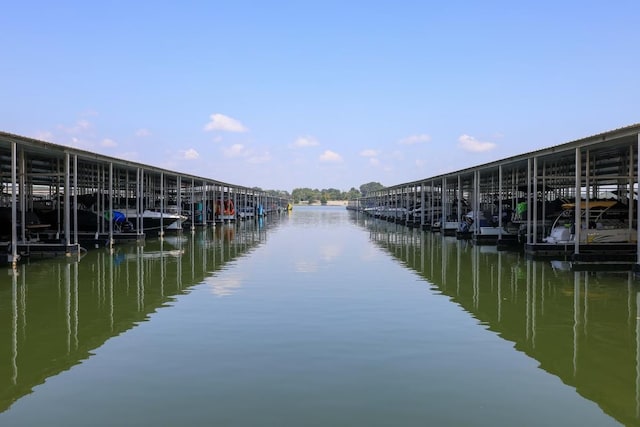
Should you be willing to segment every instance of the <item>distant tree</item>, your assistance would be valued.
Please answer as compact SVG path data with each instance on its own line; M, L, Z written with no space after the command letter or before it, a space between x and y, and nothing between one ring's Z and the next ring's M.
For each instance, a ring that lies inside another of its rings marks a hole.
M339 190L334 188L330 188L328 189L324 189L320 192L322 197L323 195L326 200L342 200L342 192Z
M377 182L370 182L360 186L360 191L363 197L366 197L368 194L385 188L381 183Z
M345 195L344 199L347 200L354 200L359 198L360 196L361 198L361 192L357 189L354 187L352 187Z
M321 195L320 191L316 189L306 188L297 188L293 190L291 195L295 203L299 203L301 201L307 201L310 203L315 201L320 200Z
M298 188L293 189L290 197L293 199L294 203L298 203L301 201L306 201L310 203L317 201L319 201L323 204L331 200L352 200L361 197L361 192L353 186L348 192L345 192L335 188L322 189Z

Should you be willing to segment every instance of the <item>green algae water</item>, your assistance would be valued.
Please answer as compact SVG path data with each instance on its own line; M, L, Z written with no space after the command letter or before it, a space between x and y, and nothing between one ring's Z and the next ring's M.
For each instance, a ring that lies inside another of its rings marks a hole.
M305 207L274 219L228 225L136 245L116 247L113 253L100 249L88 251L79 261L63 258L33 261L0 275L0 426L177 426L401 426L434 425L512 426L569 425L591 426L640 425L640 322L637 279L628 272L575 272L560 262L533 262L520 255L362 217L343 208Z

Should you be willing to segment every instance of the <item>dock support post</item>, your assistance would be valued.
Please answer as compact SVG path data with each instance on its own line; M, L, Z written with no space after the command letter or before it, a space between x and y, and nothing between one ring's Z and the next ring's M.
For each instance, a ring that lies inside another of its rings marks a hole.
M160 228L159 237L162 239L164 236L164 207L165 197L164 178L164 174L162 171L160 174Z
M18 255L17 250L18 243L17 234L17 199L16 195L17 189L17 142L11 142L11 165L12 187L11 201L12 217L12 232L11 255L11 262L13 270L17 268Z
M531 210L536 208L533 200L532 193L532 188L531 184L532 178L532 162L530 158L527 161L527 217L526 219L527 223L527 227L526 231L527 235L527 244L533 244L532 233L532 219Z
M114 241L113 236L113 222L114 217L113 210L113 164L111 161L109 164L109 184L108 188L109 206L109 236L108 247L110 251L113 251L113 245Z
M575 209L574 218L575 222L574 247L574 254L579 254L579 248L581 236L581 176L582 172L581 157L581 151L579 147L576 147L575 152Z
M457 220L458 224L460 224L462 220L462 180L461 175L458 175L457 178L457 204L456 208L457 212Z
M195 231L195 206L196 208L194 193L194 188L195 182L194 184L194 180L192 177L191 184L191 211L192 215L191 224L191 232L194 233ZM203 206L201 211L204 216L204 206Z
M74 181L73 186L74 188L73 205L77 211L78 207L77 199L78 187L78 160L77 153L74 157L74 165L73 169L74 173ZM74 222L73 226L74 232L74 244L79 245L78 228L78 216L77 213L74 217Z
M70 236L71 232L70 219L71 212L70 199L70 156L69 152L65 152L64 183L64 244L68 246L71 242Z
M637 245L636 252L637 250L636 259L636 271L640 265L640 206L636 206L636 233ZM637 160L637 170L635 180L640 188L640 132L637 137L637 147L636 152ZM630 205L633 201L633 191L629 193Z
M534 244L538 242L538 204L539 200L538 195L538 157L534 155L533 160L533 180L532 184L533 188L533 195L534 199L532 205L532 238ZM540 201L544 207L544 197Z
M498 192L499 196L498 203L498 240L502 239L503 223L503 165L500 163L498 171ZM499 260L500 262L500 257Z
M442 210L441 231L441 235L444 235L444 229L445 223L449 218L449 203L447 191L447 178L443 177L441 181L442 192L441 196L442 202Z
M425 183L423 180L420 184L421 198L421 205L420 203L421 208L420 229L424 231L425 221L425 213L426 209L425 202Z

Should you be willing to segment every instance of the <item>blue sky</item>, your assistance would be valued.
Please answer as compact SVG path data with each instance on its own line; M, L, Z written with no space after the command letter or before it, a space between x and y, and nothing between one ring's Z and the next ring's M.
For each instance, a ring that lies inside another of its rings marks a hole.
M237 184L290 191L297 187L349 189L374 180L391 186L566 142L640 122L640 23L640 2L634 1L393 1L180 1L39 2L26 0L3 5L0 45L3 60L0 69L0 130Z

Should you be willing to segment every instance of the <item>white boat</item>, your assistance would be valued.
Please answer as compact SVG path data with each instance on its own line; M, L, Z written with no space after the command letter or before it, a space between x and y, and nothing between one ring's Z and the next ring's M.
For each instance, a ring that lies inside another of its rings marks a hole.
M254 207L250 206L245 206L245 207L238 209L238 217L242 220L253 219L255 215L255 211Z
M398 207L389 207L386 211L386 215L385 215L387 219L403 219L405 218L407 214L407 210L406 208Z
M475 230L477 234L488 236L513 235L517 235L517 230L511 230L503 226L501 227L497 225L495 218L490 220L487 218L487 214L481 211L470 211L462 217L466 220L470 218L469 230Z
M165 211L145 209L140 216L134 209L125 210L119 209L126 217L128 221L132 223L134 228L137 227L138 217L142 218L142 228L141 232L146 233L164 230L173 231L182 230L183 224L188 218L185 216L178 213L177 207L169 206Z
M627 222L628 211L615 208L620 205L614 201L591 201L587 203L583 201L580 206L581 216L580 243L635 243L637 239L637 231ZM562 205L563 210L554 222L549 236L542 240L547 243L562 244L575 243L575 225L574 214L576 205L572 202Z

